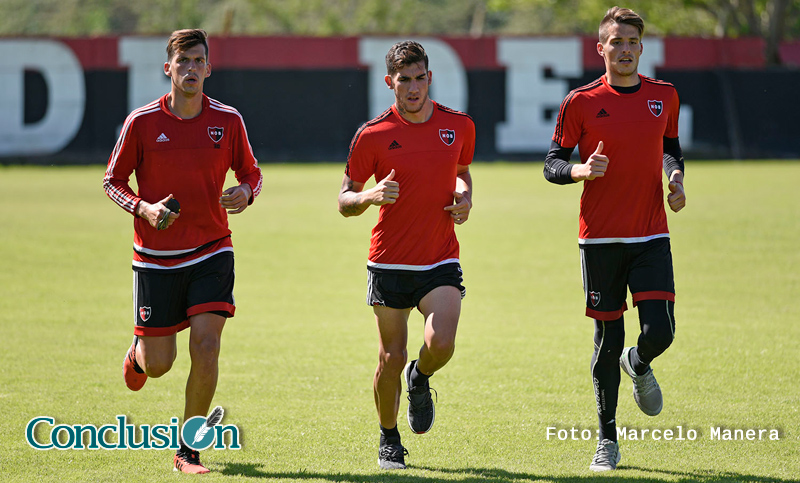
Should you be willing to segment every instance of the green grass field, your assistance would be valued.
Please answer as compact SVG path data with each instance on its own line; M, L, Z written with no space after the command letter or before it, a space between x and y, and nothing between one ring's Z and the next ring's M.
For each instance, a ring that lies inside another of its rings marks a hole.
M243 450L206 450L202 459L212 471L202 481L339 482L562 482L605 481L800 482L800 249L800 207L795 192L800 162L690 162L687 169L688 208L670 217L677 287L675 344L653 364L665 395L665 410L654 419L640 413L630 394L630 381L623 379L617 425L631 429L697 431L695 441L622 440L620 470L599 477L588 470L596 441L546 439L547 427L596 429L596 413L589 373L593 324L584 316L577 241L577 215L580 186L554 186L542 179L541 164L477 164L472 167L476 201L469 222L458 228L467 290L454 359L431 382L438 391L437 422L431 433L417 437L399 420L411 469L390 474L377 469L377 422L370 383L377 358L377 337L371 310L364 302L368 237L378 211L373 208L359 218L343 219L335 207L343 169L342 165L265 165L263 194L245 213L231 218L237 257L237 316L228 322L223 338L220 380L214 404L226 408L224 423L240 427ZM125 388L120 365L132 337L131 271L132 219L106 197L101 186L104 166L59 168L0 167L0 481L124 481L173 482L193 478L171 471L172 451L34 450L25 441L25 426L33 416L52 416L58 424L113 424L122 413L134 424L165 424L182 413L184 385L189 365L187 331L179 335L179 356L172 371L135 394ZM711 427L779 430L779 440L743 441L711 440ZM413 314L408 352L415 354L421 341L421 316ZM635 310L627 312L628 344L634 344L639 329Z

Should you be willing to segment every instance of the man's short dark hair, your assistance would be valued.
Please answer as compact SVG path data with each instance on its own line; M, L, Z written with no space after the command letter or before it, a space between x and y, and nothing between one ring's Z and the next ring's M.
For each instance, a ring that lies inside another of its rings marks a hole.
M609 34L609 26L613 23L622 24L626 24L634 26L638 29L640 40L644 32L644 21L637 13L630 9L614 6L608 10L599 27L599 39L600 43L604 43L608 40Z
M428 69L428 57L422 45L414 41L406 40L394 44L389 50L385 58L386 62L387 72L390 76L407 66L415 64L420 62L424 62L425 69L426 73Z
M168 61L172 59L176 52L184 52L197 45L203 44L207 59L209 51L207 40L208 35L203 29L183 29L174 31L169 38L166 49Z

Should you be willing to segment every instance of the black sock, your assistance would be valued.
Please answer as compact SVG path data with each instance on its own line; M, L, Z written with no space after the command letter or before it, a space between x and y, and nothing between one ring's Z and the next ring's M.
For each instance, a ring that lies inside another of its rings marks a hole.
M640 376L645 374L648 370L650 366L649 364L642 361L639 355L638 347L634 347L629 353L629 362L635 373Z
M177 451L178 454L187 454L192 451L185 443L182 438L183 437L179 437L179 448Z
M140 366L137 361L135 351L138 344L139 338L137 335L134 335L133 346L134 353L133 362L133 367L135 372L141 374L145 372Z
M380 427L381 435L380 441L382 445L390 442L393 443L400 443L400 434L397 425L390 429L385 428L381 425Z
M424 386L427 384L429 379L432 375L426 375L422 373L418 370L418 366L417 361L412 366L410 377L411 383L413 387Z

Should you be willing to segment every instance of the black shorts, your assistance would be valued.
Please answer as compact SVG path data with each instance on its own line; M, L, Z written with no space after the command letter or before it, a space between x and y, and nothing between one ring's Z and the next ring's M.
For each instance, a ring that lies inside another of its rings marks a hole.
M232 252L226 251L215 255L199 263L180 269L145 269L134 267L133 296L135 315L135 334L142 336L168 336L189 327L189 317L200 313L213 312L228 318L234 316L235 304L233 295L234 279L234 257Z
M675 301L674 275L669 238L658 238L647 242L627 244L617 243L580 246L583 283L586 301L586 316L596 319L607 321L619 319L628 308L626 302L627 288L630 288L634 307L641 300L662 300Z
M462 284L462 270L459 263L447 263L428 270L420 271L385 269L368 267L368 281L367 304L373 306L383 306L392 308L401 309L417 307L424 296L434 289L441 286L454 286L460 290L462 300L466 294L466 290Z

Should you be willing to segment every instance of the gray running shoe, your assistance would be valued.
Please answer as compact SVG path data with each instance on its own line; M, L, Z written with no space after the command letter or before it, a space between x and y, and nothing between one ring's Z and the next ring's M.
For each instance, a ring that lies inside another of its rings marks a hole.
M633 347L629 347L624 349L620 358L620 365L624 372L630 376L633 382L633 394L636 402L641 411L650 416L655 416L659 414L663 407L663 399L661 389L654 376L652 369L650 367L645 374L640 376L636 374L630 363L629 353Z
M379 446L379 465L381 469L389 470L406 469L406 466L404 460L404 456L408 455L408 452L399 441L396 443L384 443Z
M597 449L590 466L590 470L598 472L603 471L615 470L621 458L618 443L608 439L604 439L598 443Z
M428 383L423 386L412 386L411 377L412 367L416 364L417 359L407 364L404 373L407 386L408 398L409 404L407 414L407 418L410 429L417 434L424 434L430 430L435 420L435 412L434 403L431 394L431 389Z

